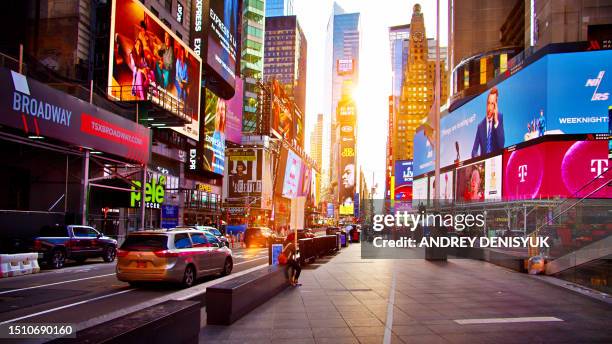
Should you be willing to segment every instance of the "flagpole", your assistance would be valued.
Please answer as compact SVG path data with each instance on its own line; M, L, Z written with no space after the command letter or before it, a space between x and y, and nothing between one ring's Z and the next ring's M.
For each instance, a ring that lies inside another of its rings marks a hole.
M435 73L435 88L434 95L435 117L434 129L435 139L435 163L434 206L437 210L440 205L440 137L440 99L441 97L440 92L441 88L440 57L440 7L439 9L440 4L439 0L436 0L436 50Z

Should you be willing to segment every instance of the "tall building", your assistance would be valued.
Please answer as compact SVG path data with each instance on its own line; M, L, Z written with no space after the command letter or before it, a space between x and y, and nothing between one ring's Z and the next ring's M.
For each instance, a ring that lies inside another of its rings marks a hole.
M324 165L322 171L324 183L330 183L322 187L331 186L331 200L337 200L338 190L337 186L339 165L339 143L337 109L339 101L343 94L343 85L348 86L346 97L350 95L350 86L358 85L359 77L360 23L360 13L348 13L335 2L327 27L325 66L325 83L324 102L326 110L323 156Z
M407 62L409 50L409 45L410 25L408 24L394 26L389 28L389 34L391 57L392 79L392 94L394 102L394 107L397 109L401 92L404 76L404 72Z
M319 169L322 164L322 154L323 132L323 124L324 118L323 114L318 114L314 129L310 136L310 155L319 167ZM315 181L317 193L321 188L321 179L322 178L318 177Z
M410 37L408 58L401 95L399 109L394 120L393 139L393 161L411 159L413 158L413 140L416 129L427 116L434 101L435 75L435 44L433 54L434 60L430 60L430 40L426 39L426 34L423 15L420 5L416 4L413 9L413 13L410 25ZM440 63L441 83L441 93L440 104L445 103L448 96L448 88L447 75L444 62L442 58ZM441 56L443 50L441 47Z
M293 9L293 0L266 0L266 7L265 16L267 17L286 16L290 16L294 14Z
M264 54L264 80L267 81L274 79L278 80L283 86L287 95L293 100L303 114L305 113L306 97L307 42L296 16L282 16L276 17L266 18L266 22Z
M263 79L263 67L265 20L265 4L263 0L244 0L243 7L241 58L241 73L244 83L243 133L254 133L261 129L261 119L259 99L259 88L256 84Z

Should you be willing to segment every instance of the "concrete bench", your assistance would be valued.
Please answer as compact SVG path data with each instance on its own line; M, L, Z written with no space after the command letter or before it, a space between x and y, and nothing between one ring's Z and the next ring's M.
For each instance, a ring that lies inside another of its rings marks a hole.
M289 286L285 266L274 265L254 271L236 278L231 279L207 288L205 297L206 301L207 324L212 325L229 325L270 299Z
M201 307L199 302L170 300L126 315L77 332L75 338L61 338L51 341L51 343L81 343L92 344L97 343L155 344L176 343L198 343L199 336Z

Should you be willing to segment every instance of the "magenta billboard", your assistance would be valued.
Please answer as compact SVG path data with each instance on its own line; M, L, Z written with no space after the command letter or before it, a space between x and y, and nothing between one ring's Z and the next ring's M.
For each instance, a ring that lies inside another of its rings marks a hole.
M236 78L235 89L235 94L227 103L226 134L226 140L238 144L241 142L242 130L243 102L243 80L240 78Z

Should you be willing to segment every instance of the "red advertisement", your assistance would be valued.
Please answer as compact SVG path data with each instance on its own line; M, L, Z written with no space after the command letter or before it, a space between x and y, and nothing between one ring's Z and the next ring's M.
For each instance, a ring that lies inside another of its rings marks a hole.
M607 141L572 141L546 142L511 152L505 152L503 156L504 176L503 195L506 200L545 198L578 198L582 197L597 198L612 198L612 187L597 183L603 173L609 169L609 162L607 155Z

